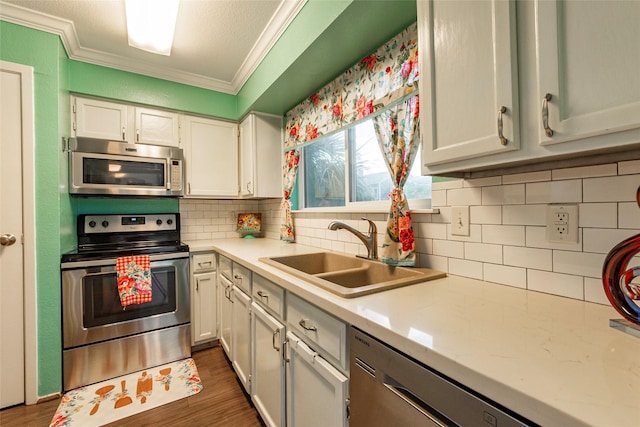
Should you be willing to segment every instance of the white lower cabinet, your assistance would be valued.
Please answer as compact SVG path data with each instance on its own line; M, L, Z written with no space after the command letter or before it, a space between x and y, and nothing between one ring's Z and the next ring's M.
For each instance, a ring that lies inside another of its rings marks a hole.
M233 304L232 299L232 293L233 283L226 277L220 273L218 277L219 281L218 290L218 298L220 302L219 309L220 313L219 322L219 341L228 358L232 357L231 351L232 309Z
M191 269L193 273L191 281L191 319L192 345L199 344L216 339L218 335L217 300L216 259L214 253L200 253L191 256Z
M247 393L251 393L251 324L250 320L251 314L251 298L243 291L238 287L234 285L232 289L232 319L231 342L232 364L240 381Z
M252 314L251 318L253 343L252 352L251 398L267 427L285 426L285 363L282 355L285 332L285 326L274 317L269 314L258 304L254 301L252 305Z
M293 333L288 332L286 385L287 395L287 427L303 427L348 426L347 412L348 378L307 345Z

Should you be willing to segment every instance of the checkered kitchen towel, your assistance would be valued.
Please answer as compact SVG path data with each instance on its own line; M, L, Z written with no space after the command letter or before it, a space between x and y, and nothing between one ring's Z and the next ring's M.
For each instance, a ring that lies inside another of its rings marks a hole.
M150 268L150 259L149 255L140 255L136 256L118 257L116 267L118 291L122 306L125 307L132 304L140 304L152 301L152 282Z

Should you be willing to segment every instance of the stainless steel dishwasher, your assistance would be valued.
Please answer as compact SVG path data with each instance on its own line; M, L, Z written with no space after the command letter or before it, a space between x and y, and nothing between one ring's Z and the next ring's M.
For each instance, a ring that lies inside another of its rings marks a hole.
M367 334L351 326L350 336L350 427L399 426L477 426L494 427L517 426L532 426L536 425L453 381L404 355Z

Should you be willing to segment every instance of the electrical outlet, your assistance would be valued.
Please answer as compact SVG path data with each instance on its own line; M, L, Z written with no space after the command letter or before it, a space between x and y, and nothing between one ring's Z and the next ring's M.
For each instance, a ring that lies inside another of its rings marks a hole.
M546 217L546 237L548 242L573 243L578 243L578 205L548 205Z
M453 206L452 209L451 232L452 235L465 236L470 236L470 229L469 206Z

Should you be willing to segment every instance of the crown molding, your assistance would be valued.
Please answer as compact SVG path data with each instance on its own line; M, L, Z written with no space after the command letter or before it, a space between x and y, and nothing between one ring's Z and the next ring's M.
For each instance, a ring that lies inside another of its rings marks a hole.
M236 95L301 9L306 4L307 0L286 0L282 2L262 33L231 82L225 81L166 67L162 68L139 61L84 47L80 43L75 27L72 21L24 8L13 4L0 1L0 19L15 24L58 35L70 59L78 61L148 76L216 91L229 94Z

